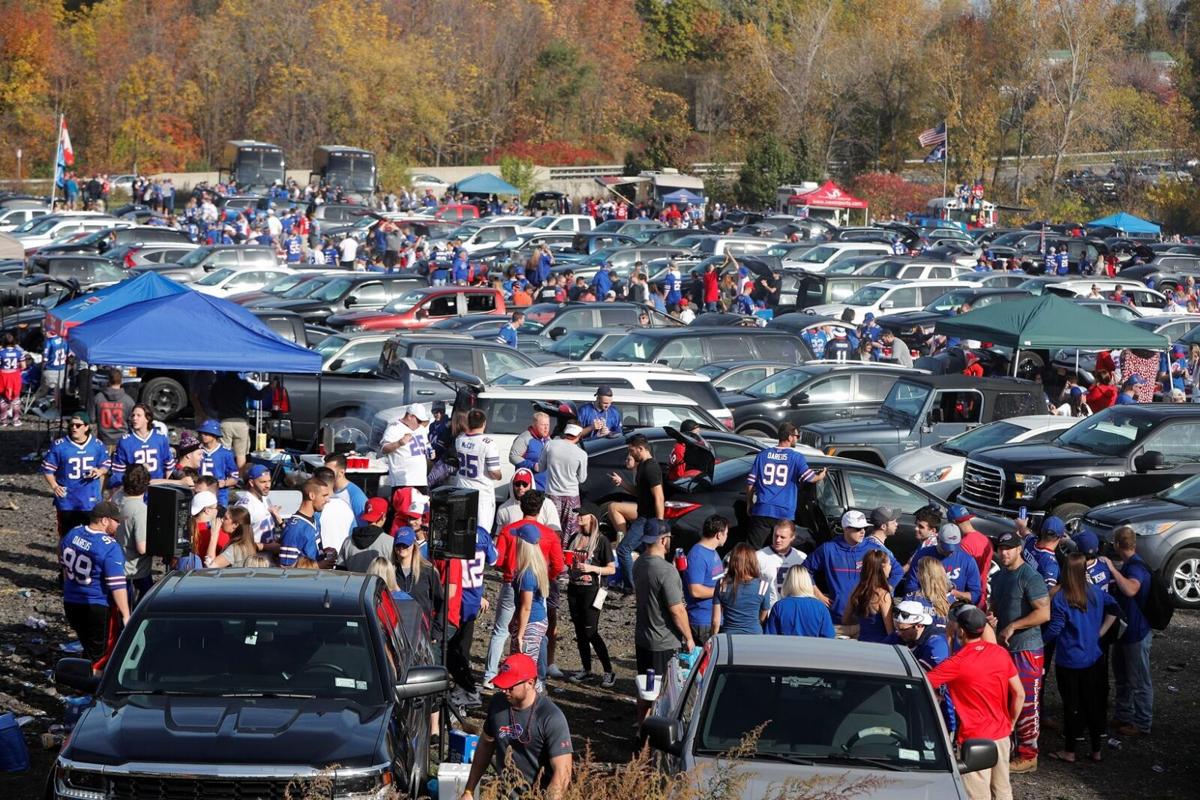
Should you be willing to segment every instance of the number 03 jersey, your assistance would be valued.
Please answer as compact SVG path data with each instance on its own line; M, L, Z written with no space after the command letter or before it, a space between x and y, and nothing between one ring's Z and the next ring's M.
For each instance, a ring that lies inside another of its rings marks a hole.
M791 448L770 447L759 453L747 477L748 484L753 487L755 501L750 511L751 515L779 519L794 519L797 504L798 486L812 479L814 472L809 466L803 454Z

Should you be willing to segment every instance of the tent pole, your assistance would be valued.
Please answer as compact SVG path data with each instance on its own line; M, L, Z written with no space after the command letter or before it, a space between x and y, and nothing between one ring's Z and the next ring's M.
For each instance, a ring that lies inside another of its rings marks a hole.
M1012 377L1018 377L1018 367L1019 361L1020 349L1019 347L1014 350L1013 358L1012 371Z
M318 408L316 432L316 443L318 451L320 442L324 441L322 428L323 414L322 381L323 369L318 374L317 389L318 399Z

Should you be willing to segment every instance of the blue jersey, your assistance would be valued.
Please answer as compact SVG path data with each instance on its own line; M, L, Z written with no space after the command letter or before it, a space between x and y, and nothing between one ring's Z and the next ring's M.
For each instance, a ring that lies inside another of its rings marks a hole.
M301 237L293 235L288 237L285 241L286 261L289 263L300 263L302 252L302 241Z
M54 475L58 484L67 490L64 497L55 497L54 504L57 509L64 511L88 511L101 500L101 479L84 477L93 470L109 469L110 461L105 447L90 435L84 443L78 444L68 437L56 441L44 457L42 465L44 474Z
M65 339L60 336L55 335L47 338L43 348L43 369L59 371L65 369L68 353L68 347Z
M1054 551L1048 551L1037 547L1037 537L1032 534L1026 537L1022 554L1023 560L1034 568L1042 577L1048 588L1052 588L1058 584L1059 576L1059 565Z
M319 560L322 549L319 530L315 520L311 520L297 513L289 518L284 526L280 541L279 564L283 567L293 567L301 555L313 561Z
M823 358L825 349L829 338L825 332L818 329L804 331L801 336L809 346L813 353L814 357L819 360Z
M18 372L22 370L24 366L25 351L18 346L14 345L0 348L0 372Z
M791 520L795 519L799 484L813 480L814 473L802 453L791 448L769 447L758 454L746 480L754 491L754 502L750 514L754 516Z
M477 536L474 557L463 562L461 577L462 598L461 603L461 620L465 622L477 617L480 611L484 588L484 577L485 567L497 564L498 555L489 532L485 529L477 526Z
M910 567L897 589L898 593L905 594L919 590L918 569L920 561L925 558L934 558L942 563L950 583L956 591L969 593L972 603L979 604L982 588L978 565L970 554L960 548L947 555L943 555L935 544L922 547L916 551L910 563Z
M842 535L821 545L805 560L804 565L809 571L817 585L829 599L831 616L835 623L840 623L852 592L859 580L863 558L874 546L864 541L856 545L849 544Z
M201 449L202 457L200 469L200 474L214 477L219 481L223 481L229 477L237 475L238 471L233 452L221 445L219 445L211 451ZM228 504L228 487L221 487L218 491L218 503L223 506Z
M619 434L622 429L622 414L615 405L611 405L602 413L592 402L579 408L578 412L579 424L585 428L591 425L598 419L603 419L606 426L607 434ZM587 439L600 435L594 430L589 433Z
M667 304L678 304L681 298L681 277L677 271L669 270L665 278L666 296L665 300Z
M499 343L505 344L515 349L518 347L518 336L516 328L510 323L505 325L501 328L497 339Z
M1112 580L1112 575L1107 565L1102 561L1097 559L1087 565L1086 572L1089 583L1103 590L1107 590L1109 584Z
M113 591L126 589L125 562L123 550L117 541L103 533L82 525L69 531L60 544L60 563L63 573L63 596L65 602L71 603L108 606L108 594Z
M133 464L142 464L150 474L151 479L160 479L168 477L175 467L175 461L167 437L152 429L144 439L133 433L125 434L118 442L113 452L111 472L114 484L120 483L127 467Z

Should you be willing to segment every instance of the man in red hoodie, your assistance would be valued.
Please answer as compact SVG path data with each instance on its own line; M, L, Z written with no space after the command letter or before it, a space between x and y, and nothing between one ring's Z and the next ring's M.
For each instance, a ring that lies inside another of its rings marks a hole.
M714 263L709 263L703 275L703 288L704 310L714 312L719 310L719 301L720 297L719 284L719 274Z
M973 558L979 569L981 588L980 608L987 609L988 578L993 560L993 546L991 540L985 535L975 530L971 521L975 516L965 507L958 504L951 504L948 510L948 520L957 525L961 532L961 548Z

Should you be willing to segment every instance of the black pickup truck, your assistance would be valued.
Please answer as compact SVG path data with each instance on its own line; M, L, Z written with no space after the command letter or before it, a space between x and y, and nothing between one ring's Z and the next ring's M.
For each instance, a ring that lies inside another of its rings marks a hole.
M46 797L59 800L86 798L203 797L210 798L383 797L392 787L413 798L423 789L429 758L431 701L449 688L448 674L435 664L425 622L414 600L395 600L376 576L317 570L231 569L168 574L141 600L100 676L94 676L89 660L73 658L59 660L54 673L57 683L95 696L94 704L84 711L48 775Z

